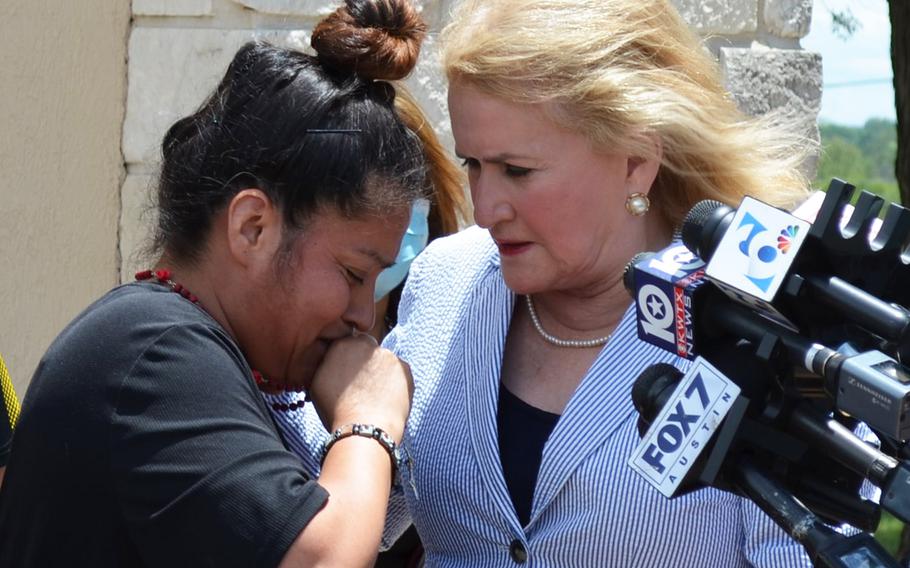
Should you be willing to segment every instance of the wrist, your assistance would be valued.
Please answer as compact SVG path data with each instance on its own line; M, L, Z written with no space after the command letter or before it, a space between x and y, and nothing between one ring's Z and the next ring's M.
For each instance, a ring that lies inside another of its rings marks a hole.
M396 444L400 444L403 437L403 433L405 425L404 420L363 412L359 413L335 417L331 424L329 431L330 435L339 429L344 429L354 424L367 425L371 425L385 432Z
M321 461L324 463L329 452L335 444L349 438L369 439L374 441L388 454L392 468L393 482L396 477L401 457L398 442L394 439L383 429L372 424L360 423L353 423L343 425L334 429L322 449Z

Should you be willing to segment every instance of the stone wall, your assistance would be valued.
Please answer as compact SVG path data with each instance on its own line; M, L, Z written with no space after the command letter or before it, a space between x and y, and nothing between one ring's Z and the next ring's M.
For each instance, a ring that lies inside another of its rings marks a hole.
M148 262L137 254L154 219L146 214L159 156L158 144L167 126L194 109L215 85L237 48L248 39L259 38L307 50L310 30L319 19L336 7L336 0L131 0L90 0L62 3L57 0L7 0L0 12L0 43L11 56L0 61L4 105L0 114L0 167L5 180L0 201L0 256L7 265L0 273L0 312L5 316L0 331L0 350L21 393L49 342L76 313L104 291ZM758 114L783 105L805 122L801 127L813 132L820 102L820 56L800 50L799 40L808 33L812 0L675 0L682 14L703 37L724 68L730 90L744 111ZM434 65L436 50L435 33L426 42L421 63L408 82L444 140L451 141L445 103L445 83ZM422 0L424 15L434 33L440 30L454 0Z
M148 209L148 190L153 186L159 151L157 146L168 125L193 110L214 87L237 47L253 37L306 50L313 25L338 5L335 0L133 0L134 25L129 44L129 88L122 146L128 173L122 192L121 236L122 272L124 279L146 261L137 254L152 219L141 214ZM800 50L799 39L809 32L812 0L675 0L680 12L706 40L706 44L722 63L730 90L743 110L757 115L782 106L805 122L798 127L817 136L816 118L821 100L821 56ZM451 137L446 111L445 82L436 66L436 37L454 0L422 0L423 15L432 28L417 69L407 82L450 147Z

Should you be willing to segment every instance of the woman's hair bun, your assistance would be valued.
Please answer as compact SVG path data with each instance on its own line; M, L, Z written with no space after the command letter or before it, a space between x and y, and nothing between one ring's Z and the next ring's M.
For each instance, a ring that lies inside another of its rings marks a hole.
M421 44L426 32L426 25L411 0L345 0L344 5L321 21L312 32L311 45L316 51L321 62L329 66L355 73L363 79L396 80L407 76L416 64Z

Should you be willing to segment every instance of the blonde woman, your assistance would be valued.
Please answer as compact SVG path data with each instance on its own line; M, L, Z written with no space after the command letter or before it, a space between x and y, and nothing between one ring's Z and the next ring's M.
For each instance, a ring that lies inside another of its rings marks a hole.
M629 391L643 368L661 361L685 368L685 362L637 339L634 307L622 284L623 267L637 252L661 249L670 242L672 230L693 203L708 197L735 204L746 193L784 207L804 199L808 188L798 169L810 146L799 136L740 114L721 86L716 65L667 0L469 0L459 7L444 34L444 65L450 82L449 106L457 153L467 169L477 226L431 244L412 266L401 302L398 325L384 343L411 366L417 390L404 441L412 460L403 485L408 507L426 548L426 567L513 566L527 563L539 567L790 567L811 565L803 550L749 500L708 488L669 501L633 473L626 463L639 438Z

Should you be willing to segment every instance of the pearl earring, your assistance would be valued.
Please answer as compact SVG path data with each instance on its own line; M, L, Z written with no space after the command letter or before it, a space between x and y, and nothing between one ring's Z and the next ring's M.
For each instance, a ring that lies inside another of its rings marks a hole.
M650 205L650 201L647 195L643 193L637 192L628 196L625 202L625 207L630 214L634 216L641 216L648 212Z

